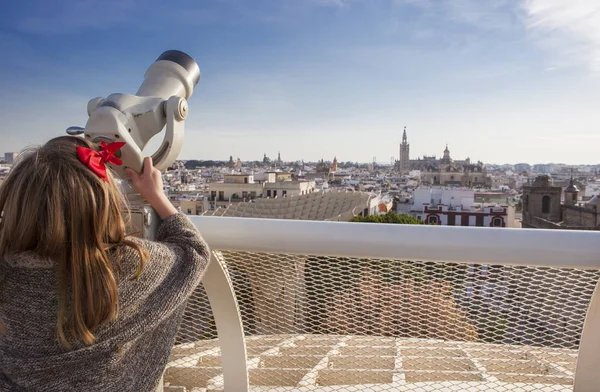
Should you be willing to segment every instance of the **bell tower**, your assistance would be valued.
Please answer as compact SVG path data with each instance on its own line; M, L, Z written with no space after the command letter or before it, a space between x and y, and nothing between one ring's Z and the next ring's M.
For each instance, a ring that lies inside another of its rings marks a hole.
M410 172L410 163L409 152L410 146L407 141L406 125L402 137L402 142L400 145L400 149L399 172Z
M565 204L570 205L576 205L578 200L578 196L579 190L575 184L574 185L573 173L573 169L571 169L571 176L569 186L565 189L564 196Z

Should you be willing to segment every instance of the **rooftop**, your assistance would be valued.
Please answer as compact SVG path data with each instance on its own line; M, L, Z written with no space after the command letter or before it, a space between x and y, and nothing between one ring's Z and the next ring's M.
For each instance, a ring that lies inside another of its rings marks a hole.
M256 199L251 202L242 202L229 205L225 208L220 208L210 211L206 211L203 215L210 216L239 217L285 219L316 220L349 220L370 206L369 202L373 196L368 193L360 192L330 191L328 192L316 192L293 197L269 198L262 198Z

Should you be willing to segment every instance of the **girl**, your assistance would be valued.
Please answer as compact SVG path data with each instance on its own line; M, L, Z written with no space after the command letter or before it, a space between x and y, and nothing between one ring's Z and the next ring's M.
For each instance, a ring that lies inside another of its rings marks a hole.
M187 300L200 282L209 261L209 250L198 231L184 215L179 214L163 193L161 175L146 157L141 175L127 168L135 188L153 207L161 219L155 242L138 239L127 234L123 216L128 208L106 163L121 164L115 154L120 145L115 143L98 147L78 137L58 137L37 150L24 154L12 170L0 189L0 364L0 391L155 391L165 367Z

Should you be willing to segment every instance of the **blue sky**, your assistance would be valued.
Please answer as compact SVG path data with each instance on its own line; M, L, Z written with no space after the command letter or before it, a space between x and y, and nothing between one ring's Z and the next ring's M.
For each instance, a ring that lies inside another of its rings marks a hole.
M6 2L0 15L0 114L1 152L18 150L64 133L66 126L85 125L87 100L116 92L135 93L148 66L166 49L180 49L193 56L200 65L202 78L191 100L182 159L226 159L231 155L246 160L281 154L284 160L330 159L389 162L397 153L403 126L407 126L412 156L441 154L447 141L453 157L499 163L536 162L597 163L600 137L600 3L595 0L181 0L176 2L129 0L35 1Z

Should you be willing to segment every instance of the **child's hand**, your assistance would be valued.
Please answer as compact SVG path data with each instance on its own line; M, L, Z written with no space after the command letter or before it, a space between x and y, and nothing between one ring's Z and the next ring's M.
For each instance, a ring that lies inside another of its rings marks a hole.
M153 167L152 157L145 157L141 174L139 174L130 168L126 168L125 170L131 178L134 188L139 192L142 197L152 204L153 201L158 199L164 194L163 189L162 177L160 171Z
M128 167L125 170L131 178L134 187L146 201L147 200L161 218L162 220L178 211L176 210L167 198L163 191L163 185L161 172L154 167L151 157L145 157L141 175Z

